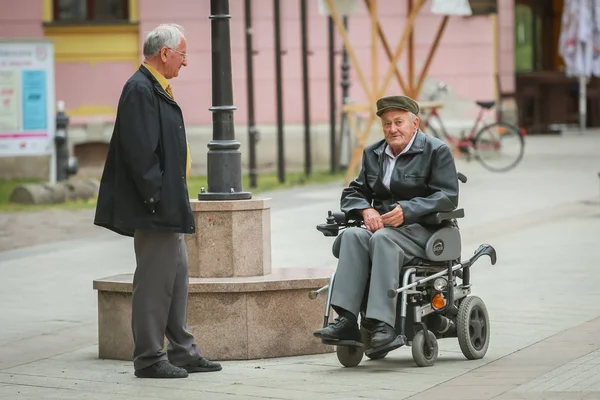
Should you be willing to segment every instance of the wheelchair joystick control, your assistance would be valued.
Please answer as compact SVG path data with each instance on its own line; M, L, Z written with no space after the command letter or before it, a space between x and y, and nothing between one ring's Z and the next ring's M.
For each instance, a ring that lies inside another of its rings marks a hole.
M331 210L328 211L328 216L326 218L326 223L329 224L333 224L335 223L335 219Z

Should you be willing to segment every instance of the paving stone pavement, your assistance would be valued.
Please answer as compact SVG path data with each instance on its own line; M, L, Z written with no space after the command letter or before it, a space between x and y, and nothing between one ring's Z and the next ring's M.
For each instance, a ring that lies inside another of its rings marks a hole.
M312 399L536 399L600 399L599 374L600 289L600 212L598 172L600 168L600 137L529 139L526 157L519 168L506 174L491 174L476 164L459 163L459 169L467 174L470 182L461 187L461 204L468 214L461 224L464 241L463 251L466 257L482 242L492 243L498 252L498 265L492 266L483 258L473 269L473 294L484 299L491 318L491 344L483 360L469 361L462 356L456 339L441 339L439 361L431 368L415 367L408 348L396 350L380 361L364 360L357 368L342 368L333 354L315 355L259 360L225 362L221 373L195 374L184 380L142 380L134 378L131 363L97 359L96 299L91 280L133 270L132 241L99 231L88 237L0 253L0 399ZM327 209L335 209L339 198L339 184L272 193L272 243L274 268L335 266L330 253L331 241L319 235L313 227L323 220Z

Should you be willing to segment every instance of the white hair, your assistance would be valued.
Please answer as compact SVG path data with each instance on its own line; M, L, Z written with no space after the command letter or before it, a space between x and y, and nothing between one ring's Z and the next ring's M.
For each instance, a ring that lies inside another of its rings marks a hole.
M414 113L410 112L409 113L409 118L411 122L414 122L417 116Z
M176 49L180 44L183 37L183 33L184 31L182 26L175 24L162 24L157 27L148 33L144 41L143 48L143 54L145 58L153 58L158 54L161 48L166 47L172 49Z

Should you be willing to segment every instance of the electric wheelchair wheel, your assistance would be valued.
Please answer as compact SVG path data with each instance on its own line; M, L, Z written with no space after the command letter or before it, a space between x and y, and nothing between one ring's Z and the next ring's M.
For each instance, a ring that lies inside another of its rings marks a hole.
M438 343L435 334L429 330L428 333L429 339L432 344L432 349L426 349L425 335L423 330L419 330L414 336L412 343L412 353L413 359L417 366L422 367L426 367L433 366L437 360L438 354Z
M362 360L364 352L364 347L346 346L336 346L336 354L339 361L344 367L355 367L359 365Z
M462 352L467 359L474 360L483 358L487 351L489 345L490 331L489 315L486 307L482 299L476 296L469 296L463 300L460 304L456 321L456 326L458 341Z
M360 328L360 329L362 340L365 345L365 346L370 346L369 345L371 341L371 334L368 330L363 327ZM377 360L385 358L387 356L388 352L381 352L379 353L378 353L367 355L368 358L372 360ZM367 347L366 347L365 350L369 348Z

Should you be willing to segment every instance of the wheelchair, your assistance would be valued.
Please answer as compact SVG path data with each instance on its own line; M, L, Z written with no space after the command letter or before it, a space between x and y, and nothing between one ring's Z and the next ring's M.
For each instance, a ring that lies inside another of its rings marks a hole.
M438 358L438 338L457 338L462 353L469 360L482 359L486 354L490 339L490 324L488 311L482 299L471 295L470 267L482 256L489 256L492 265L496 264L496 251L490 244L481 244L470 259L461 261L461 239L457 220L464 217L464 209L455 209L454 211L434 213L423 218L421 223L439 227L428 241L425 249L426 259L415 259L401 268L401 287L388 289L388 298L398 298L395 330L397 337L391 344L369 349L372 327L365 315L369 284L367 283L359 317L362 340L365 347L345 346L323 340L323 343L335 345L338 360L345 367L357 367L365 355L372 360L383 359L391 351L404 346L410 346L415 364L420 367L433 366ZM325 223L317 225L317 230L329 237L335 237L345 228L363 226L361 219L348 219L345 213L329 211ZM309 292L309 298L316 299L320 293L328 291L322 327L328 326L331 306L332 289L335 279L334 270L328 284L319 289ZM458 177L464 184L468 178L459 172Z

